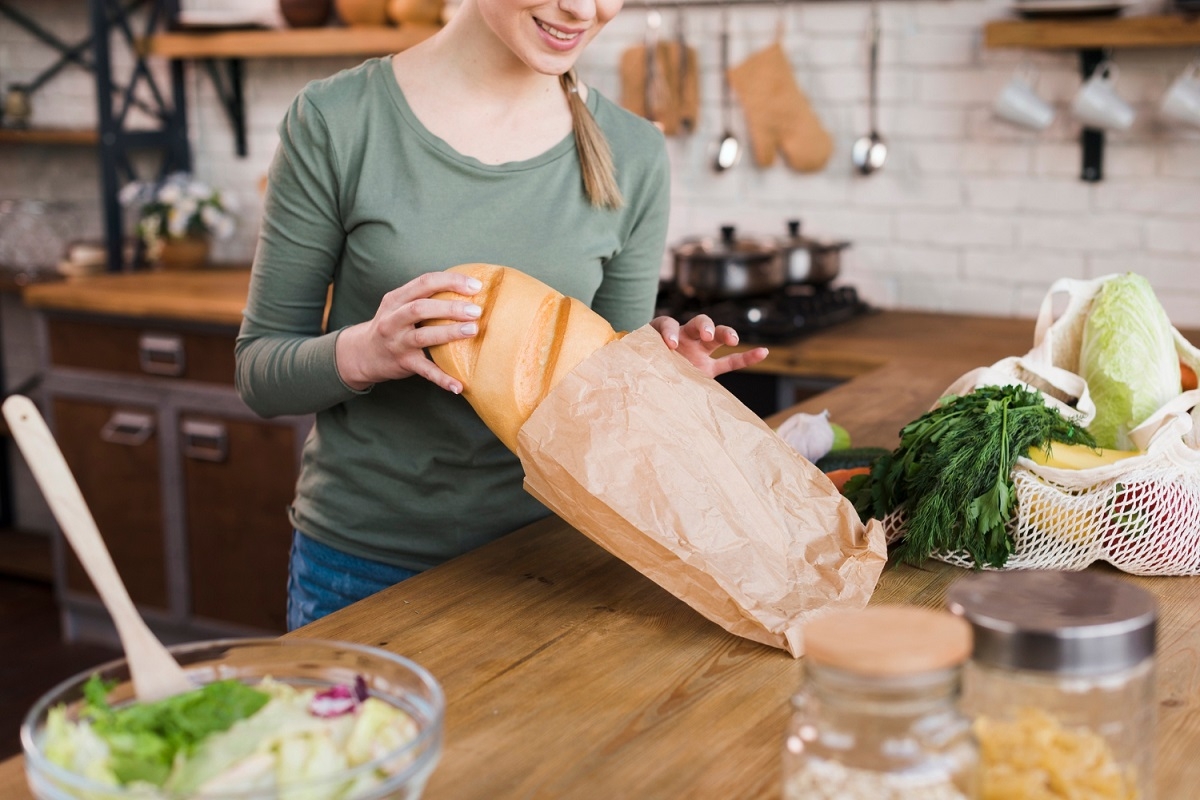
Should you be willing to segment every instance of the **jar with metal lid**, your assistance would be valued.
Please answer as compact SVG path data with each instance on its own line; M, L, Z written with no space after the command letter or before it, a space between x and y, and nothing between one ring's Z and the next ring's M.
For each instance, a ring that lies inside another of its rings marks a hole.
M1154 597L1130 582L1094 572L1022 571L982 573L962 578L951 587L946 600L951 611L970 622L974 636L973 657L964 670L963 709L973 717L982 759L981 797L989 799L1029 797L1152 798L1155 713L1155 642L1157 611Z
M856 611L830 612L805 627L804 684L792 700L793 710L783 749L783 798L793 800L959 800L977 797L978 757L968 719L958 708L961 666L971 654L970 626L952 614L918 607L879 605Z

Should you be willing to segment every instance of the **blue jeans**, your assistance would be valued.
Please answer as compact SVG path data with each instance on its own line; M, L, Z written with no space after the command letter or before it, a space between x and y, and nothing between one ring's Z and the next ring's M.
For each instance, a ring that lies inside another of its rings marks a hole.
M415 571L348 554L310 538L299 531L294 531L290 555L287 610L287 623L289 631L298 628L417 574Z

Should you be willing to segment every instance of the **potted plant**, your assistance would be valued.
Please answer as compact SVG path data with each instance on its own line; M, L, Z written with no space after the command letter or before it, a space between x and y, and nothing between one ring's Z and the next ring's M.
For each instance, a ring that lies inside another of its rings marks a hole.
M195 179L188 173L176 172L156 183L138 181L125 186L119 198L124 205L139 207L137 232L144 246L147 261L167 269L198 269L207 263L212 238L226 239L231 235L234 227L233 206L231 198Z

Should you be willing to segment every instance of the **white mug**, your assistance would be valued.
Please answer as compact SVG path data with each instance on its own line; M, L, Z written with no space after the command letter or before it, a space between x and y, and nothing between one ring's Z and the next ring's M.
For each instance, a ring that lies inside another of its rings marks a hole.
M1095 69L1092 75L1086 80L1077 93L1072 104L1072 110L1075 116L1086 125L1095 128L1114 130L1126 130L1131 126L1136 115L1134 109L1117 95L1115 88L1117 73L1116 65L1108 61L1102 61Z
M993 111L998 117L1017 125L1038 130L1045 130L1055 119L1055 109L1035 92L1033 86L1033 75L1031 71L1025 70L1012 77L999 92L993 104Z
M1172 84L1163 97L1160 107L1161 115L1173 121L1200 127L1200 59L1192 62Z

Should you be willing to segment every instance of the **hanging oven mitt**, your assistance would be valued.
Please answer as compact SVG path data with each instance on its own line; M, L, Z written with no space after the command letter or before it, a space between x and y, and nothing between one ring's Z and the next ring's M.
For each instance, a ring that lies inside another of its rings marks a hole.
M822 125L795 79L780 42L776 41L765 49L754 54L728 72L730 84L745 112L753 156L758 167L767 167L774 163L776 151L782 152L785 163L798 172L814 172L823 168L830 158L833 148L832 138Z

